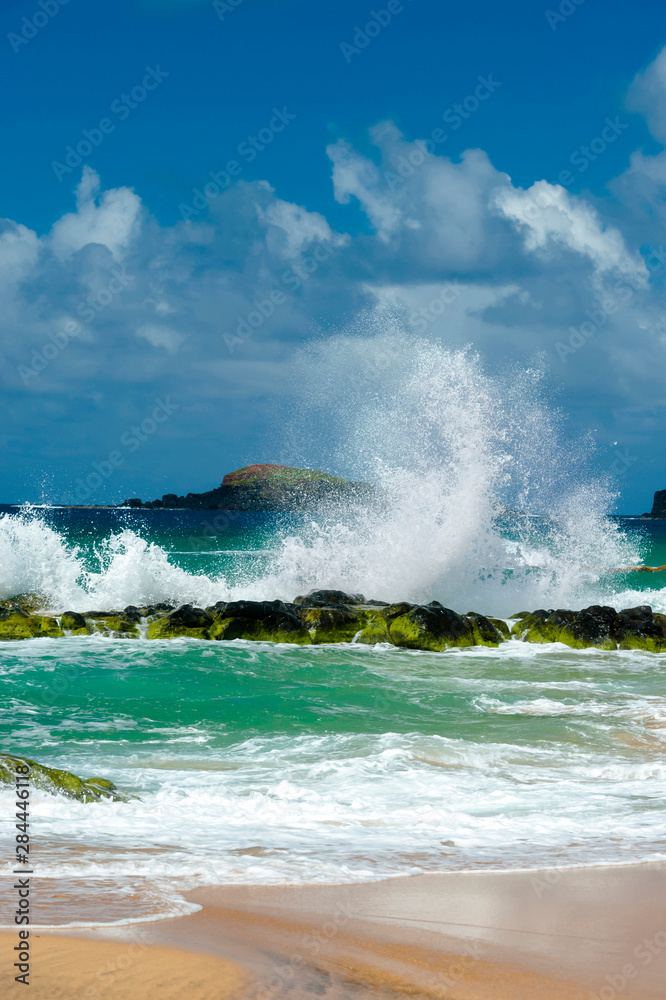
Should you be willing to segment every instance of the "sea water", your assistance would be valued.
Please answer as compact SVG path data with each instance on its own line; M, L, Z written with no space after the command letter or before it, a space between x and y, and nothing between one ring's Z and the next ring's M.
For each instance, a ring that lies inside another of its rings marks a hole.
M310 647L234 641L115 639L91 637L0 643L2 749L87 776L106 776L137 797L128 802L80 803L32 791L32 863L44 889L40 924L148 919L190 909L181 894L195 886L236 883L339 883L427 872L635 862L665 859L666 656L635 651L576 650L519 643L434 653L350 644ZM629 572L629 566L666 564L666 523L608 516L613 488L588 476L584 447L560 447L555 421L535 400L537 394L486 378L474 357L424 345L394 374L401 343L384 337L380 353L338 343L304 369L326 380L331 349L350 361L344 394L331 378L329 403L348 422L337 430L357 452L356 475L376 482L379 494L371 505L296 514L68 509L49 506L0 509L0 599L33 592L51 612L109 610L164 601L202 605L237 598L290 600L314 587L334 587L382 600L437 600L461 613L474 610L507 618L518 611L606 603L618 608L647 604L666 613L664 576ZM0 789L4 830L11 830L13 792ZM380 402L367 402L372 385L384 386ZM318 402L307 418L316 434Z

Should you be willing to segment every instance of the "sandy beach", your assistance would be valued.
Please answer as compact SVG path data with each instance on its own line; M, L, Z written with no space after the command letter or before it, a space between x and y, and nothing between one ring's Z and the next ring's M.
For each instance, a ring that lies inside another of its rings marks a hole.
M614 1000L666 998L666 867L647 865L543 871L435 874L348 885L210 887L187 894L203 908L189 917L86 931L73 938L68 933L34 930L30 996L43 1000L119 1000L123 998L209 1000L234 997L266 1000L313 995L335 998L385 997L397 994L465 1000ZM4 934L3 965L8 970L14 934ZM12 982L12 996L22 987Z

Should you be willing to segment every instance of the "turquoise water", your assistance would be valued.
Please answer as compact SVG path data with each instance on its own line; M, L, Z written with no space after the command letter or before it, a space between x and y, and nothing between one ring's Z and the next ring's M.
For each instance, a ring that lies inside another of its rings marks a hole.
M666 738L665 656L509 643L497 650L478 649L432 654L378 646L296 647L244 642L110 640L90 637L0 644L2 747L85 775L103 775L139 797L128 803L80 804L34 792L32 821L37 874L78 888L76 902L45 910L41 923L86 921L85 893L104 896L106 921L187 910L179 893L198 885L237 882L263 883L366 880L413 872L637 861L665 858ZM214 514L40 511L0 518L0 595L38 590L51 610L110 608L162 599L208 601L267 588L264 597L295 597L279 588L308 583L302 548L293 570L294 538L311 538L307 521L246 514L214 525ZM488 566L480 560L477 611L494 611L480 600L502 600L516 612L534 587L532 607L541 606L548 587L588 588L589 603L610 594L617 608L646 602L664 608L659 576L570 570L556 579L551 571L531 568L550 543L543 524L527 539L505 527L506 564L485 591ZM612 526L627 535L622 544L649 563L666 562L665 524L627 520ZM2 816L12 815L12 794L0 791Z

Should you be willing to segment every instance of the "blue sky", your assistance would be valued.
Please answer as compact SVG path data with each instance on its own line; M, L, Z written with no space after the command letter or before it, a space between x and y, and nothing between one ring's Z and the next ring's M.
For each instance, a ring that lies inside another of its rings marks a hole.
M412 317L414 330L455 346L470 342L492 366L545 357L552 394L570 419L572 434L589 429L598 444L598 467L614 476L621 511L645 510L655 489L666 488L664 382L664 186L666 182L666 7L657 1L518 2L450 5L424 0L371 4L298 0L149 0L37 0L1 4L0 59L4 95L0 269L3 322L0 500L102 500L211 488L225 472L254 460L290 460L274 426L284 411L291 354L315 331L334 331L362 311L391 304ZM273 294L275 309L245 338L237 325ZM450 281L464 290L440 315L430 308ZM91 496L79 487L97 466L113 469ZM214 173L221 190L199 195Z

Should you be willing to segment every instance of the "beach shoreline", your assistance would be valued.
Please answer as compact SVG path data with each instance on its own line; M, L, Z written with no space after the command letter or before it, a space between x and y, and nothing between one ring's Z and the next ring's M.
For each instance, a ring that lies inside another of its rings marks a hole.
M607 1000L661 1000L666 997L666 864L650 864L494 872L475 871L404 876L375 882L298 886L234 885L202 888L184 894L203 908L194 914L153 922L76 931L34 930L33 1000L113 1000L136 995L148 1000L185 996L190 1000L226 997L278 1000L316 994L334 998L381 997L397 994L465 1000ZM180 970L176 984L191 976L186 992L168 992L169 970ZM2 932L5 970L15 934Z

